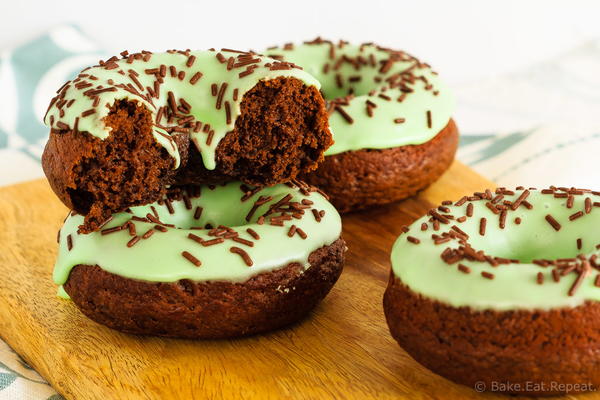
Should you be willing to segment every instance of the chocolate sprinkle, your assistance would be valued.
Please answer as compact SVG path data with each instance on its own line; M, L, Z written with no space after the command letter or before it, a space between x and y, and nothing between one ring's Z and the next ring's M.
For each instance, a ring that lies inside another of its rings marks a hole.
M507 212L507 210L503 210L500 214L499 227L502 229L504 229L506 224Z
M471 272L471 269L465 265L463 264L458 264L458 270L462 272L467 274Z
M552 215L548 214L545 218L548 223L557 231L560 231L561 227L560 223L557 222Z
M321 217L319 213L316 209L312 208L314 209L311 209L311 211L314 217L317 222L321 222Z
M307 238L307 234L300 228L298 228L300 227L296 228L296 231L299 236L304 240Z
M414 244L420 244L420 240L418 238L411 236L407 236L407 241Z
M193 218L196 220L200 219L200 218L202 214L203 208L199 206L197 206L194 213Z
M591 213L592 209L592 202L591 198L587 197L586 196L585 203L585 213L587 214Z
M297 227L295 226L297 225L292 225L288 231L287 235L289 236L287 237L293 237L295 235Z
M466 214L468 217L472 217L473 215L473 207L474 207L472 203L470 203L467 205L467 209Z
M204 75L200 72L196 72L192 77L190 80L190 83L193 85Z
M70 233L68 236L67 234L67 247L68 251L71 251L73 247L72 236Z
M544 280L544 276L542 272L538 272L537 275L537 284L541 285L542 283L543 285Z
M349 124L353 124L354 121L352 117L339 105L335 105L335 106L334 110L338 112Z
M481 236L484 236L486 231L486 225L487 221L485 217L484 217L480 219L480 225L479 232Z
M255 240L259 240L260 238L259 234L251 228L247 228L246 230L248 234L250 234Z
M583 216L584 215L583 211L579 211L569 216L569 220L572 221L577 219Z
M115 226L117 227L108 228L100 231L101 233L101 235L105 235L120 231L124 228L121 226Z
M220 238L211 239L211 240L202 241L202 243L201 244L206 247L222 243L226 240L225 239L220 237Z
M586 260L584 263L584 267L577 277L570 289L568 293L569 296L573 296L581 285L588 272L589 267L588 263L587 268L585 266L587 262Z
M140 237L138 236L136 236L127 242L127 247L130 248L134 246L134 245L140 241Z
M168 229L164 226L160 225L156 225L152 228L154 229L161 232L167 232Z
M512 205L511 208L513 211L517 210L517 209L530 194L530 192L529 190L525 190L517 199Z
M495 275L491 273L486 271L482 271L481 274L481 276L487 279L493 280L495 276Z
M190 233L189 233L187 237L192 240L202 245L204 245L204 241L198 236L194 234Z
M240 255L247 266L249 267L253 265L253 262L247 252L242 249L234 246L230 248L230 252L233 253Z
M147 239L153 235L155 231L154 230L153 228L152 228L148 230L142 235L142 239Z
M183 251L181 254L181 255L197 267L201 266L201 261L187 251Z

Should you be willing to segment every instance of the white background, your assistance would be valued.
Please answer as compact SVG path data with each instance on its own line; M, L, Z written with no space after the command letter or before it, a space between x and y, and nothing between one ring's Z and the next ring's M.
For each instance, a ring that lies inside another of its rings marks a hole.
M347 1L308 0L290 1L224 1L160 0L130 1L126 0L68 1L0 0L0 50L10 44L18 44L55 25L65 22L75 23L110 51L179 48L203 49L215 46L258 50L270 45L310 39L317 35L335 39L342 38L357 42L372 41L395 48L407 50L431 64L453 85L512 71L559 54L582 42L600 37L600 1L486 1L464 0L442 1L383 1L379 0Z

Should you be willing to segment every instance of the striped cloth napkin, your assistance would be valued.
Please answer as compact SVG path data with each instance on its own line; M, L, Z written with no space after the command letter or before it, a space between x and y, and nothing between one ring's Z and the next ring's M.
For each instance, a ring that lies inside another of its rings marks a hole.
M40 159L49 131L43 124L42 120L50 100L63 82L72 78L85 67L97 63L102 54L96 44L83 35L76 26L66 25L53 29L42 36L15 48L4 50L0 49L0 171L4 171L0 176L0 186L44 176L40 166Z
M561 56L522 71L500 77L455 88L458 104L456 116L462 135L458 158L502 186L571 186L600 189L600 175L596 170L596 158L600 151L600 82L600 40L584 44ZM0 52L0 172L0 186L41 177L40 157L49 132L41 122L49 101L58 87L86 66L96 63L103 55L103 51L74 25L60 26L21 46ZM9 399L63 399L41 377L0 339L0 400Z
M482 82L476 82L456 89L458 104L456 117L463 136L458 158L501 186L561 186L600 189L600 175L597 171L597 157L600 152L600 58L600 39L586 43L556 58L515 73Z

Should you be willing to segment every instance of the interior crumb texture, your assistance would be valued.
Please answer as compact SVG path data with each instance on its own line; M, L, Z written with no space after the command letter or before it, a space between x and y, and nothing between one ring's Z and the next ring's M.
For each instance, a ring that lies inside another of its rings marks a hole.
M324 101L316 88L307 86L296 78L278 78L259 82L252 90L245 94L241 106L241 114L236 121L235 129L222 140L217 149L218 161L223 172L230 176L236 176L247 183L259 185L269 185L295 178L301 172L308 172L314 170L323 158L323 153L332 143Z
M73 167L74 184L77 189L67 189L75 210L86 215L86 221L82 228L84 232L94 230L113 212L122 210L129 206L154 201L164 193L164 178L172 168L173 160L163 147L157 144L152 134L152 118L150 113L145 107L130 101L123 100L115 103L105 120L105 124L112 129L111 134L100 145L93 146L92 154Z

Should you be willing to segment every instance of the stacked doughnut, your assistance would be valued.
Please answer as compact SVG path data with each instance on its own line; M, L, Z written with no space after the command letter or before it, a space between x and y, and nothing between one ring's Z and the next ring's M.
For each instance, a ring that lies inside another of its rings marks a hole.
M322 86L322 92L328 102L329 121L335 141L334 145L327 150L325 160L315 172L303 172L302 179L324 190L341 213L392 202L414 195L438 179L452 163L458 144L458 130L451 117L454 105L453 97L434 71L426 64L406 53L369 43L354 45L341 41L336 43L318 38L300 45L289 44L267 50L266 54L278 59L296 63L317 78Z
M332 143L326 109L318 81L296 65L247 52L212 49L208 51L170 51L159 54L148 52L129 54L125 52L82 71L75 79L66 83L51 102L44 121L52 130L41 161L52 190L71 211L58 235L59 253L53 277L63 296L68 297L91 319L124 332L191 338L223 338L258 333L284 326L301 318L327 294L341 273L345 251L339 214L319 190L296 179L297 175L310 173L323 159L324 152Z

